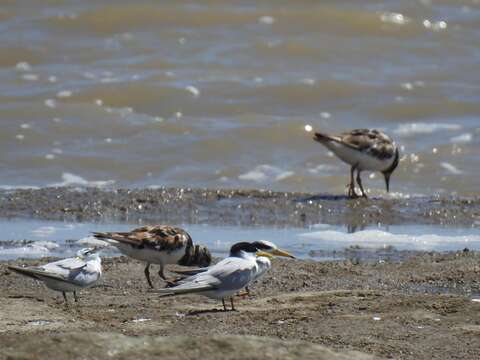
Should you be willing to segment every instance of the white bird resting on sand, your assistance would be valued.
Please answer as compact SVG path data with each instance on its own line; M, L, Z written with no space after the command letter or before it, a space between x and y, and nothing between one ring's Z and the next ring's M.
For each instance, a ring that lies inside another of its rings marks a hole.
M274 256L287 257L295 259L295 257L291 254L284 250L280 249L273 243L269 241L264 240L260 240L252 243L254 245L263 253L267 253ZM271 262L269 257L265 256L257 255L256 259L257 265L256 271L253 275L252 282L261 278L271 267ZM178 270L173 271L181 275L185 275L189 276L198 274L209 270L212 267L205 267L201 268L184 270ZM246 293L239 293L240 296L246 295L250 295L250 291L247 285L246 288ZM179 279L175 282L178 283L186 278Z
M66 292L72 292L76 303L78 299L76 292L82 289L90 287L96 283L101 277L102 273L101 258L97 252L97 248L85 248L78 251L76 257L60 260L36 267L26 267L8 266L9 269L20 274L43 282L49 288L56 291L62 292L64 298L66 303L68 302Z
M248 285L254 280L258 270L257 256L268 257L272 257L271 254L261 251L259 244L243 242L232 245L229 256L206 270L177 282L175 286L155 291L163 296L187 294L199 294L214 299L221 299L225 312L227 309L225 303L225 298L230 298L231 305L231 309L235 311L233 297L237 292Z

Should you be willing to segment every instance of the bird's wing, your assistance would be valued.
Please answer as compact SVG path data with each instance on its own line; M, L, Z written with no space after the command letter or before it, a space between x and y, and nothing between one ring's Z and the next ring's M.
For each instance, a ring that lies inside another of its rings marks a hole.
M52 275L53 276L58 276L63 278L72 280L87 267L87 262L80 258L76 257L74 258L68 258L53 262L34 268L32 269L36 269Z
M156 226L146 226L134 229L129 232L94 232L93 234L95 238L108 241L110 240L114 240L120 243L127 244L135 248L152 248L159 251L173 251L183 247L188 243L192 241L190 235L185 231L183 229L166 225L158 225Z
M256 267L255 261L250 261L240 258L230 257L223 260L215 265L210 267L206 272L200 273L184 280L182 284L190 281L215 283L217 286L221 286L223 289L242 288L251 281L253 277L253 273Z
M69 279L62 275L48 272L39 268L24 268L12 266L9 266L9 270L10 269L18 273L32 278L37 279L47 278L65 282L70 282Z
M68 258L46 264L38 267L38 268L52 273L63 274L69 274L73 270L79 269L85 266L86 262L83 259L76 257L72 258Z
M324 133L316 132L314 137L314 141L315 140L323 144L330 143L332 142L341 144L356 150L359 150L358 146L355 143L347 141L344 141L343 134L339 136L326 134Z
M209 267L202 267L204 268L188 269L183 269L171 270L171 271L180 275L189 276L195 275L209 270Z
M218 289L225 290L240 289L247 285L253 278L252 266L252 262L239 258L230 257L223 260L215 265L210 267L208 270L186 278L180 281L176 286L157 291L163 294L176 294L195 293Z
M388 146L393 148L391 138L382 132L374 129L357 129L341 134L340 136L342 143L348 146L354 147L360 150L378 149L382 147ZM392 152L393 155L393 149Z

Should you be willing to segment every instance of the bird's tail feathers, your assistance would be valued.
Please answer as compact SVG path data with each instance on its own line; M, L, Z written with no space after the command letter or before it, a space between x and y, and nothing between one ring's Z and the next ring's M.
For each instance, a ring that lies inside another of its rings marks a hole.
M13 266L7 266L8 269L20 274L34 279L38 279L38 277L33 274L30 269L26 268L19 267Z
M194 286L177 287L173 287L155 290L151 291L158 294L161 296L171 296L184 294L195 293L206 292L204 291L212 290L214 287L210 285L192 285Z

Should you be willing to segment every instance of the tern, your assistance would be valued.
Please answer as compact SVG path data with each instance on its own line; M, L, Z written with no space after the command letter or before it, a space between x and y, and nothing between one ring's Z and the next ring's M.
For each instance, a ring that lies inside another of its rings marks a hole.
M386 186L386 191L389 192L390 177L399 164L399 152L398 148L391 138L381 131L370 129L356 129L337 135L331 135L319 132L316 132L313 139L326 147L345 163L351 165L349 189L348 196L352 198L360 197L355 191L354 173L357 171L356 181L361 191L361 196L367 197L363 187L360 175L362 171L377 171L382 173L384 177Z
M62 292L65 302L68 303L66 292L72 292L76 303L78 299L76 292L82 289L90 287L96 283L101 278L102 272L101 259L95 248L86 248L77 252L77 256L72 258L68 258L36 267L25 267L9 266L8 269L20 274L43 282L49 288L56 291Z
M230 297L231 309L235 311L233 295L253 281L258 270L258 265L256 255L264 257L273 257L268 253L260 251L258 245L246 242L241 242L233 245L230 250L230 255L226 258L204 271L181 280L174 286L156 291L163 296L187 294L199 294L214 299L221 299L225 311L227 310L225 299Z
M191 237L186 231L180 228L166 225L158 225L154 226L146 226L134 229L128 232L93 232L95 238L103 240L116 247L124 254L133 258L147 263L144 270L145 276L150 287L154 288L150 278L150 274L149 270L150 264L156 264L160 265L159 276L168 283L170 280L165 277L164 272L164 267L169 264L176 264L186 266L209 266L212 258L210 252L206 247L198 245L194 245Z
M268 253L273 256L278 256L282 257L295 258L293 255L284 250L280 249L273 243L269 241L264 240L260 240L252 243L258 249L263 252ZM258 266L257 270L254 274L253 281L258 279L262 277L271 267L271 262L269 257L263 256L256 256L257 267ZM206 267L202 268L193 269L185 270L176 270L175 272L179 274L189 276L204 272L210 269L210 267ZM245 288L246 292L238 294L241 296L246 295L250 295L250 291L247 285Z

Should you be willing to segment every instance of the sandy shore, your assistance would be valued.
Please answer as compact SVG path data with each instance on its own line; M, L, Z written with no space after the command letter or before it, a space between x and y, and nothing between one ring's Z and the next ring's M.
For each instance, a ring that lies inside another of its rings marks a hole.
M184 344L168 351L169 356L182 354L185 359L195 358L202 351L202 358L216 358L218 351L230 354L226 358L240 358L263 341L269 357L257 352L250 358L316 358L315 354L326 351L324 359L334 359L336 355L316 345L321 345L342 353L341 358L360 358L345 351L358 351L382 358L409 359L478 359L480 352L480 303L471 299L480 296L480 253L467 251L449 254L427 253L414 256L403 262L389 263L320 262L275 259L272 271L252 287L252 297L237 300L237 312L222 312L219 302L198 296L160 298L148 290L141 263L123 257L104 259L105 274L101 284L80 294L80 302L66 306L60 302L61 295L46 289L32 280L10 272L5 266L12 264L36 265L46 260L18 261L0 264L0 348L9 349L2 358L34 352L44 358L57 354L63 347L74 358L77 350L87 355L97 349L97 358L109 358L106 349L113 347L126 357L140 351L147 358L153 358L155 353L150 347L154 343L156 349L166 349L166 343ZM176 336L169 343L156 336ZM146 336L139 348L137 336ZM185 342L189 343L189 350L184 352ZM245 334L262 338L246 338ZM242 337L224 338L235 334ZM163 285L155 278L157 286Z

